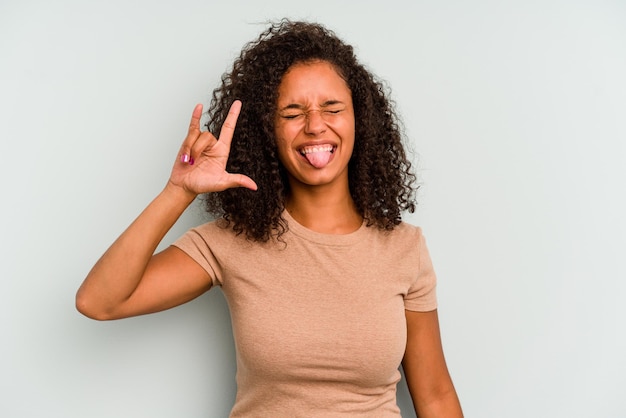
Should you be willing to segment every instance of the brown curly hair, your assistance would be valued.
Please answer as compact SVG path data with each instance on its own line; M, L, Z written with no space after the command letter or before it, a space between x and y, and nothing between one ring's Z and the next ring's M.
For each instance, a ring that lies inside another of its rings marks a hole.
M352 46L346 44L332 32L320 24L283 20L272 24L254 41L247 44L234 62L232 70L221 77L221 86L214 90L208 113L210 122L205 125L212 132L218 132L223 123L234 100L239 99L243 104L232 142L227 168L229 172L247 174L258 184L256 192L241 187L204 195L207 212L221 217L239 234L244 233L248 239L265 242L273 236L280 237L288 228L281 215L289 192L286 170L278 159L274 125L279 85L285 72L295 63L319 60L330 62L347 83L352 94L355 119L355 145L348 169L350 191L357 209L369 226L375 225L382 230L392 230L401 220L401 211L415 211L415 178L403 147L401 127L384 85L357 60Z

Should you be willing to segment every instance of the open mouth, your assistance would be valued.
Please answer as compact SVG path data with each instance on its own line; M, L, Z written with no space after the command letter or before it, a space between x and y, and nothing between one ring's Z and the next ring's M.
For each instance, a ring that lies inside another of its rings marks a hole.
M336 146L328 144L324 144L324 145L306 146L300 149L299 152L302 156L306 158L309 163L313 166L317 168L322 168L326 166L330 161L335 150L336 150Z

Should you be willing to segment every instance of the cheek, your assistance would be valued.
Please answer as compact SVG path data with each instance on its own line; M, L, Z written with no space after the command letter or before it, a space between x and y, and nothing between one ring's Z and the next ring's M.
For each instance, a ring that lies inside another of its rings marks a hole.
M275 130L275 134L276 138L281 138L281 140L288 143L293 140L293 139L297 134L299 130L295 123L281 123L276 125Z
M344 146L353 146L355 141L355 127L353 119L347 119L343 120L338 120L328 126L339 135L342 139Z

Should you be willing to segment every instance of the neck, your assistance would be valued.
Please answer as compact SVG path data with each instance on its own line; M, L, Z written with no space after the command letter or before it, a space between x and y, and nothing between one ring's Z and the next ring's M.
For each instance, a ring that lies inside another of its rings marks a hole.
M317 186L319 187L305 188L292 187L290 195L285 206L290 215L299 223L307 228L316 232L330 234L347 234L356 231L362 225L363 219L357 210L347 187L340 192Z

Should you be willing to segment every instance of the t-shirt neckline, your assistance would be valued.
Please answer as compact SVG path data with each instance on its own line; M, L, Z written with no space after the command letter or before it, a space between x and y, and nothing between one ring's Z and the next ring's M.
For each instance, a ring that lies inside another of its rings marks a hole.
M367 232L367 224L365 220L358 229L350 233L344 234L327 234L314 231L304 226L295 220L287 210L283 210L283 217L287 222L289 228L289 232L300 237L313 242L324 245L333 245L340 246L351 245L363 239L363 237Z

